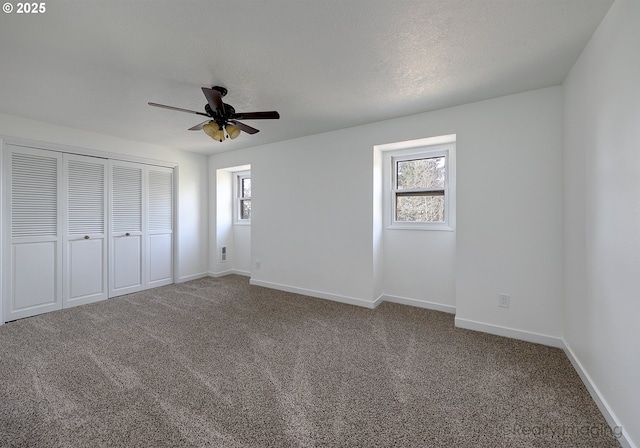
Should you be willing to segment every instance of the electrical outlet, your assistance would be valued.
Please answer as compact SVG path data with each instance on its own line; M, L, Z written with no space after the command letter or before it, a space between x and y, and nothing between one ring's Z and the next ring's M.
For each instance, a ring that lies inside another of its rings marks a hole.
M510 304L510 296L507 294L499 294L498 297L498 306L500 307L509 308Z
M256 269L260 269L261 266L260 261L261 260L256 260L255 264L256 268Z

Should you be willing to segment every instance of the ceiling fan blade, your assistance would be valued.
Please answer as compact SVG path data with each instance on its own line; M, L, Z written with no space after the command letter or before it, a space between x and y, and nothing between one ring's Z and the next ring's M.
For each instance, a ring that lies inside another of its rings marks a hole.
M254 134L260 131L257 129L242 123L235 120L229 120L230 124L231 123L239 129L249 134Z
M148 105L152 106L157 107L184 112L206 116L208 117L208 115L204 113L190 110L176 107L172 106L169 106L151 102L148 102Z
M216 90L210 88L202 87L202 91L207 99L208 103L212 110L217 111L219 115L224 116L225 111L224 109L224 105L222 101L222 97L220 92Z
M188 130L193 131L195 131L202 130L204 126L205 125L211 121L210 119L199 124L188 129Z
M278 119L281 117L277 111L262 111L260 112L248 112L234 113L231 118L238 119L248 120L257 119Z

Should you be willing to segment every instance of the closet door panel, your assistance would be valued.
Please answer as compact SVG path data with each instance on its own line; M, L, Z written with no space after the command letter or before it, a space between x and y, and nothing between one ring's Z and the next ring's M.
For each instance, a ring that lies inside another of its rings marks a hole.
M5 314L3 319L10 321L62 308L62 276L61 231L62 215L59 205L59 193L62 187L62 154L50 151L7 145L4 162L5 176L5 202L8 211L4 239L6 246L4 257Z
M57 248L55 242L49 242L13 244L11 266L12 270L13 290L10 314L15 318L38 314L60 308L59 303L56 278L57 268Z
M106 281L106 266L104 260L106 256L105 243L104 238L101 239L95 238L90 240L80 239L69 241L68 246L68 267L69 285L68 298L65 307L91 302L107 298Z
M148 263L148 287L155 287L173 283L173 187L173 169L149 166L148 171L148 246L149 250Z
M107 299L107 242L106 238L107 218L107 160L97 158L65 154L63 159L65 164L65 179L66 191L64 237L65 251L64 256L65 276L63 308Z
M159 283L168 284L173 283L172 243L172 239L171 235L149 235L149 287L160 286Z
M113 240L113 280L112 278L114 292L123 294L128 292L123 292L125 289L136 288L142 289L143 285L142 267L142 255L141 251L142 243L142 239L141 235L135 235L126 237L115 237Z
M109 293L110 297L136 292L146 288L145 272L146 268L146 243L143 230L146 226L144 195L145 187L144 166L139 164L117 161L110 161L110 203L109 212L111 224L110 229L110 239L109 280L110 284Z

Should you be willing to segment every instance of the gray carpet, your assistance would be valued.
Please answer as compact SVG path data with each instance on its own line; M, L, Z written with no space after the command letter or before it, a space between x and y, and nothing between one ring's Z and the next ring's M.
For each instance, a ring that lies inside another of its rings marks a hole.
M251 286L245 277L231 276L218 279L208 278L160 288L9 323L0 328L0 447L162 447L166 446L213 447L479 447L612 447L619 445L562 350L454 328L453 315L386 303L372 310Z

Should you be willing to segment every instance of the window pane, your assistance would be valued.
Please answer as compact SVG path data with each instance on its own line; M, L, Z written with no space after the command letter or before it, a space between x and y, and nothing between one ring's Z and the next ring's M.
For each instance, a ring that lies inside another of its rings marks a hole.
M249 178L243 178L242 181L242 186L241 190L242 190L241 194L243 198L245 197L250 198L251 196L251 179Z
M397 189L438 188L443 188L445 185L445 156L428 158L412 160L400 161L396 162Z
M441 195L437 196L396 196L396 221L405 222L444 222L445 205L444 196Z
M240 200L240 219L246 220L250 220L251 218L251 200L249 199L243 199L245 200Z

